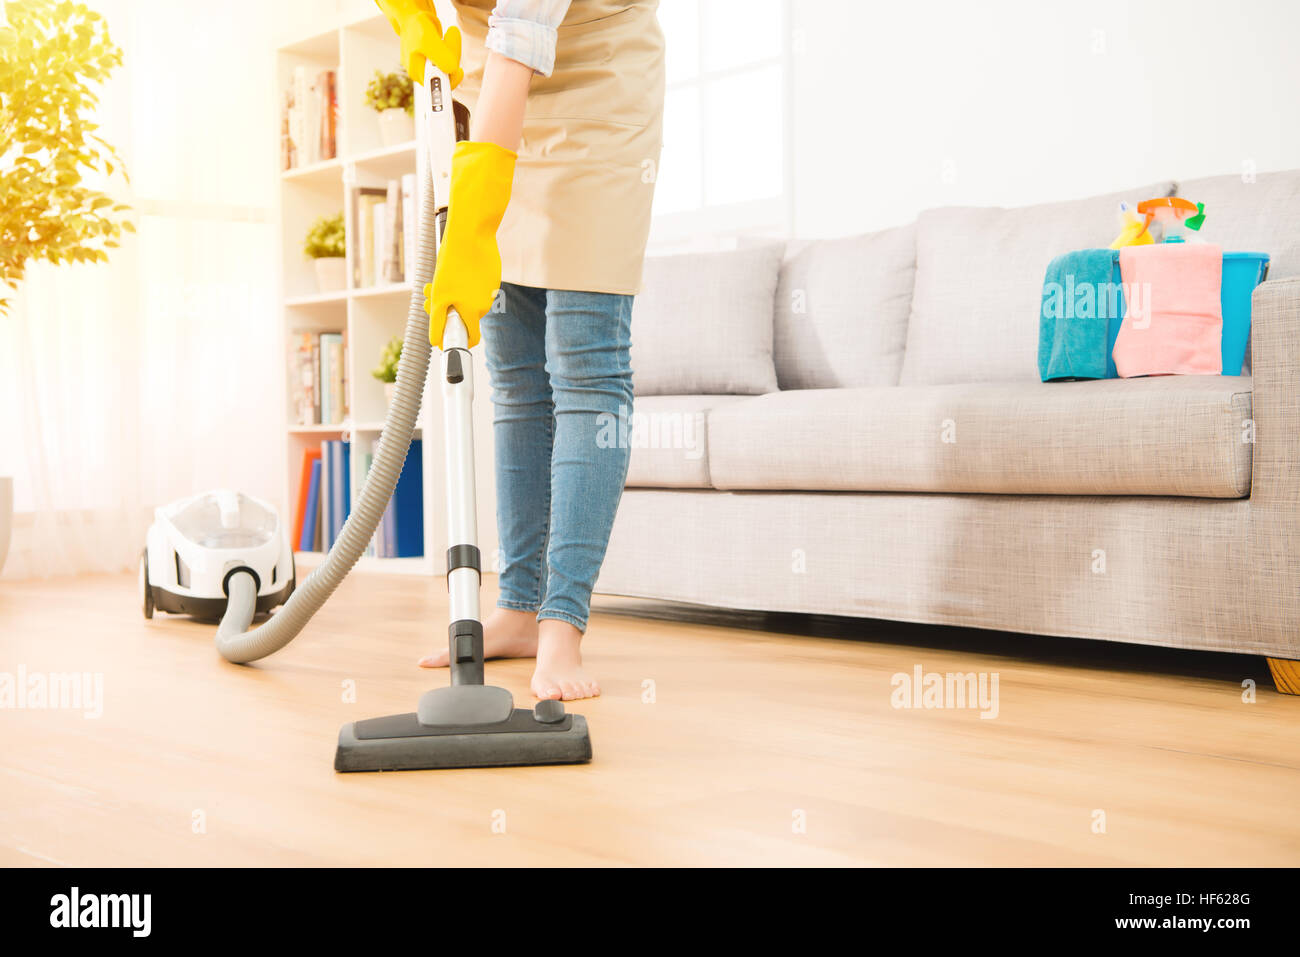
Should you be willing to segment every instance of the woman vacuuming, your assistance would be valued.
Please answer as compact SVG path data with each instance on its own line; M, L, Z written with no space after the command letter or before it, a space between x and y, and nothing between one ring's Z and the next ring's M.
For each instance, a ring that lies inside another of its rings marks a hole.
M455 307L468 327L471 347L483 338L492 388L500 565L498 606L484 621L485 657L537 657L531 688L539 698L579 699L600 694L597 682L583 669L580 646L587 625L591 592L602 562L627 472L629 449L601 437L625 434L634 398L629 360L631 306L639 285L660 148L664 81L663 40L655 15L658 0L496 0L455 0L459 27L443 30L428 0L376 0L401 38L403 66L419 84L426 58L444 71L471 112L470 140L455 147L447 228L426 300L432 343L440 345L448 307ZM447 667L446 650L421 659L423 667Z

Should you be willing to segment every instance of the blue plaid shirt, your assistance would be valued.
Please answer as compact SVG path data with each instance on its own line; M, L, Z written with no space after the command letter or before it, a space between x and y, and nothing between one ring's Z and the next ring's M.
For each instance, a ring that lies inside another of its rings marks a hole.
M487 49L527 66L548 77L554 68L557 39L557 29L567 13L571 0L498 0L489 20L489 30L486 40Z

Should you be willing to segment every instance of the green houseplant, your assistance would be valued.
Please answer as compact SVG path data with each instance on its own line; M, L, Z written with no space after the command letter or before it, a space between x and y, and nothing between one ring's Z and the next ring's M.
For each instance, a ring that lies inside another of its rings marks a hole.
M377 69L365 92L366 103L379 113L379 123L381 140L385 146L394 146L411 141L415 138L414 119L414 97L412 80L404 70L386 74Z
M8 291L16 290L29 261L42 260L57 264L105 262L110 249L118 247L122 231L134 231L134 225L123 217L129 208L83 182L84 174L110 176L123 165L113 146L96 133L100 127L87 117L98 103L96 89L122 61L122 52L110 39L105 19L82 4L71 0L12 0L0 6L0 198L0 278ZM0 297L0 315L7 314L11 299Z
M98 102L96 89L122 61L122 51L111 41L104 18L73 0L0 0L0 318L8 315L12 302L7 294L16 291L29 262L42 260L55 264L104 262L119 243L122 231L134 231L134 225L123 217L129 207L82 182L85 174L107 178L124 166L112 145L97 134L98 126L88 117ZM7 558L12 531L13 505L12 476L0 475L0 568Z
M400 337L394 336L385 346L380 357L380 363L371 373L374 378L383 383L386 400L390 406L396 389L397 372L402 352L403 342Z
M303 244L304 255L314 261L319 292L323 293L342 291L346 286L346 239L343 212L332 215L323 216L316 220L308 231Z

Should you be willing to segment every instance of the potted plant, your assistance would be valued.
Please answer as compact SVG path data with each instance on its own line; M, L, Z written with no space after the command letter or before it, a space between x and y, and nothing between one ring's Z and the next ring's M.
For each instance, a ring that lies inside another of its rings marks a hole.
M312 225L304 241L304 255L314 261L319 292L323 293L343 291L346 287L346 269L345 260L346 252L345 229L343 212L321 217Z
M394 336L386 345L381 354L380 363L371 373L373 377L383 383L386 402L391 406L396 390L397 370L401 358L403 343L401 338Z
M365 96L367 104L379 113L379 123L381 140L386 147L395 146L415 139L413 83L404 70L386 74L377 69L373 78L366 89Z
M72 0L24 0L20 3L0 3L0 155L0 198L0 318L7 317L12 300L2 293L16 290L29 261L43 260L56 264L107 262L108 250L118 247L122 231L134 232L134 225L123 216L129 209L103 192L86 187L81 179L86 170L111 177L118 169L127 177L115 148L99 136L89 114L95 106L97 88L123 60L121 49L111 41L103 16ZM0 568L7 557L12 528L12 476L0 476Z

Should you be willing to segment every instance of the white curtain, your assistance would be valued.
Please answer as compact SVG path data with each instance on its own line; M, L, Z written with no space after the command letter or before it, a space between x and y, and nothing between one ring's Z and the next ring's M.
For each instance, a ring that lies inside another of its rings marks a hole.
M94 0L126 60L102 93L99 120L127 163L131 184L116 176L106 187L134 208L138 230L104 267L31 265L10 318L0 321L0 474L15 476L15 538L2 577L17 578L134 568L153 506L208 488L235 487L284 505L282 354L276 277L280 243L273 221L278 140L273 92L274 4L247 1Z

